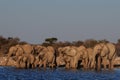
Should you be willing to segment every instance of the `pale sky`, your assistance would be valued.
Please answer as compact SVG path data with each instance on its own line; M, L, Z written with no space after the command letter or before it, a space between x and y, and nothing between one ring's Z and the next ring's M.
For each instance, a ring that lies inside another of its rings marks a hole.
M120 0L0 0L0 35L1 35L5 37L19 37L22 41L26 41L30 43L41 43L43 42L45 38L52 37L57 37L59 41L73 41L91 39L95 39L97 40L102 39L106 39L112 42L117 42L118 39L120 39Z

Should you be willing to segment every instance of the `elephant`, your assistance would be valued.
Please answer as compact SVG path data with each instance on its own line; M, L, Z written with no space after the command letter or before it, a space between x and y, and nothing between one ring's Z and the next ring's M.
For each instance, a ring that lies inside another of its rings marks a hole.
M75 69L77 69L79 65L79 61L82 60L83 62L84 69L87 69L88 59L88 54L86 48L83 46L78 47L72 46L65 46L67 47L63 47L61 50L62 55L63 53L63 59L66 63L65 67L68 69L70 68ZM61 59L61 61L62 61L62 60Z
M23 45L18 45L10 47L7 58L6 64L7 66L7 63L10 57L11 57L17 62L17 66L15 67L20 68L21 68L22 65L22 68L23 68L22 64L23 66L23 63L28 66L24 66L28 68L30 66L28 65L33 65L34 61L33 51L34 52L33 46L32 46L29 44L25 44ZM24 57L28 58L25 60L27 60L25 63L24 59L23 61Z
M34 45L34 55L35 59L34 64L35 67L39 67L39 69L42 65L42 60L41 60L39 55L38 55L43 48L43 46L39 45Z
M35 58L33 54L23 54L21 60L19 60L20 66L21 67L22 65L22 68L36 68L35 67L34 63L35 59ZM24 67L23 66L24 64Z
M80 46L80 47L73 47L74 50L76 50L74 52L76 52L74 53L75 55L71 58L71 63L70 64L73 69L77 69L79 67L80 64L79 64L79 61L82 61L83 66L84 70L87 70L87 65L88 65L88 53L86 49L84 46ZM75 53L76 53L76 54Z
M95 57L96 61L95 59L96 63L96 68L98 71L101 70L101 63L103 63L104 70L105 68L106 70L107 63L107 59L109 63L108 62L108 66L110 70L114 68L114 62L116 55L116 49L114 44L110 43L100 43L96 45L93 50L94 50L93 53L97 55Z
M34 68L34 64L35 58L33 54L34 54L34 50L33 46L29 44L27 44L19 46L22 48L23 52L22 56L20 57L23 57L18 60L19 63L24 63L26 65L25 68L30 68L30 67ZM21 64L20 65L21 67Z
M38 54L38 56L42 62L41 62L44 68L48 67L47 66L47 63L49 67L53 68L55 65L55 51L53 47L52 46L44 47L44 45Z
M88 56L88 68L91 69L95 69L95 59L94 58L96 54L93 54L93 49L91 48L87 48Z
M13 60L17 61L18 62L19 62L18 59L20 59L23 53L24 53L22 47L21 49L20 45L18 45L10 47L9 51L7 55L6 65L5 63L6 66L8 62L10 57L14 59ZM18 63L18 64L19 64L20 63Z
M76 59L79 61L81 60L82 61L83 69L86 70L88 69L88 61L89 57L88 52L85 46L79 46L81 47L77 47L77 54L75 58ZM80 64L76 63L77 66L76 67Z
M71 68L70 62L73 55L74 56L74 53L72 54L72 51L70 46L66 46L66 47L60 47L60 48L58 48L58 53L60 54L57 56L56 63L57 63L57 66L64 65L65 64L65 67L66 69L70 69ZM73 52L74 52L74 51Z
M58 51L57 55L58 54L56 57L56 61L57 67L62 66L64 66L66 64L63 56L64 56L61 52L63 48L61 47L60 47L56 50Z

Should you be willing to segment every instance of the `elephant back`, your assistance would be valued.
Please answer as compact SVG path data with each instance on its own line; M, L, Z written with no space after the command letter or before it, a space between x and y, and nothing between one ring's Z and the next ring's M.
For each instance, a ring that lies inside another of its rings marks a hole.
M32 46L29 44L25 44L23 45L22 46L22 47L25 53L27 54L31 54L32 53L34 49L33 46Z
M78 49L76 50L80 51L86 49L86 47L84 46L80 46L76 48Z

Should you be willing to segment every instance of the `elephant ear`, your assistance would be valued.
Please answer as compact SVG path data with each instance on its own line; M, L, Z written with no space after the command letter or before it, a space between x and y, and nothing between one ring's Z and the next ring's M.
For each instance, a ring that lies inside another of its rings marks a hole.
M105 44L104 47L103 47L100 55L103 57L107 55L108 55L109 51L109 49Z

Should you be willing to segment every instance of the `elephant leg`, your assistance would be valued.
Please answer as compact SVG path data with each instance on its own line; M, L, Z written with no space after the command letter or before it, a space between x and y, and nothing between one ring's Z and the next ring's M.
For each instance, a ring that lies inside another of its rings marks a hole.
M116 52L113 57L111 58L113 59L109 59L109 65L110 65L109 69L113 70L114 66L115 61L114 63L116 56Z
M113 70L114 66L114 60L111 60L111 70Z
M104 69L105 70L106 70L107 64L107 57L103 57L102 60L103 65Z
M46 68L47 64L46 66L47 62L46 59L44 62L43 60L43 66L45 70Z
M21 64L20 65L22 57L23 56L19 56L16 62L17 62L17 68L20 68Z
M101 57L99 56L97 60L97 71L100 71L101 69Z
M32 68L36 68L35 67L33 60L30 64Z
M55 65L54 61L55 63L55 58L54 56L52 63L52 67L53 69Z
M78 65L78 62L75 62L72 66L71 68L73 69L77 69Z
M92 65L91 67L92 64L92 62L93 61L89 60L87 65L88 67L88 69L92 69Z
M85 65L85 60L84 59L82 60L83 66L84 71L85 70L86 64Z
M54 63L55 59L54 57L50 63L49 61L49 67L53 69L55 65Z
M37 61L34 62L34 66L36 69L37 65Z
M83 66L84 70L87 70L87 59L83 59Z
M110 71L111 68L111 60L109 60L109 64L108 67Z
M35 68L39 67L40 63L40 61L39 60L35 60L34 65Z
M55 65L51 63L49 63L49 68L52 68L53 69Z
M87 58L85 59L86 69L88 69L88 59Z
M113 60L109 60L109 70L113 70L114 66L114 61Z
M30 64L27 60L27 68L30 68Z
M91 60L90 63L90 69L95 69L95 61Z
M97 64L95 57L91 59L91 69L95 70L96 68L96 62Z
M70 63L68 61L65 66L66 69L69 69L70 67Z
M72 69L76 69L77 67L77 60L76 62L75 58L74 58L70 60L70 66Z
M20 68L25 68L25 63L24 62L20 62Z
M41 59L39 62L39 69L43 64L42 60Z
M32 68L35 68L34 64L32 62L31 64Z

